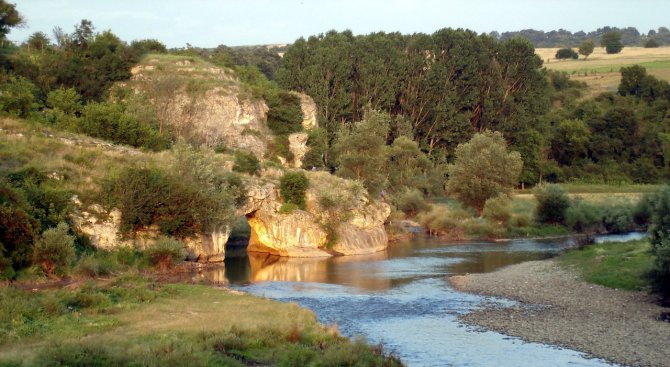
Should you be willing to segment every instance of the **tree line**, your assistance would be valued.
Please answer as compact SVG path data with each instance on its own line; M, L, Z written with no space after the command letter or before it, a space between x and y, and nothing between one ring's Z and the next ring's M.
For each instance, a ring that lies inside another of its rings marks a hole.
M660 45L670 45L670 30L665 27L660 27L656 30L652 29L645 34L640 32L634 27L617 28L617 27L606 26L590 32L578 31L573 33L567 30L562 29L545 32L546 31L531 29L526 29L518 31L511 31L500 33L496 31L490 32L489 35L503 41L518 37L526 38L536 47L540 48L563 47L575 47L586 41L591 41L597 44L603 35L614 32L619 33L622 38L623 45L628 46L642 46L651 40Z

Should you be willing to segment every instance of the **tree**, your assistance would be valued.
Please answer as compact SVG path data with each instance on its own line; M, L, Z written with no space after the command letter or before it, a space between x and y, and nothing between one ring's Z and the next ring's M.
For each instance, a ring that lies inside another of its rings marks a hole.
M50 41L47 35L43 32L35 32L30 36L26 42L26 45L30 48L35 50L42 51L46 49L50 46Z
M447 184L447 190L464 203L475 208L481 216L486 201L501 194L510 195L521 171L523 164L519 152L508 152L506 143L501 133L497 132L485 131L484 133L476 134L469 142L461 144L456 148L454 164L449 166L449 178Z
M565 222L566 214L567 209L570 207L570 201L568 196L564 189L561 186L553 184L549 184L538 189L535 193L535 197L537 201L536 212L535 214L538 221L542 223L550 223L559 224Z
M23 18L16 9L15 5L9 3L4 0L0 0L0 39L4 40L7 35L11 29L20 25L23 24L24 20Z
M561 48L556 52L555 57L557 59L577 59L579 55L570 48Z
M594 45L593 41L589 40L588 40L581 43L578 50L579 54L583 55L584 56L584 60L586 60L590 54L594 51Z
M304 171L300 170L298 171L293 171L287 172L280 178L280 191L282 198L284 198L285 203L291 203L304 210L306 205L305 197L305 193L309 186L309 179L305 176Z
M644 47L647 48L655 48L659 47L658 43L657 42L654 38L650 38L649 40L645 42Z
M366 112L363 120L356 123L351 123L342 127L338 133L333 147L337 169L336 174L342 177L361 181L372 196L378 196L386 184L386 174L380 169L386 160L386 139L390 118L387 114L371 110Z
M607 54L617 54L622 50L624 46L622 41L622 37L621 32L613 31L603 34L601 38L601 47L605 47Z

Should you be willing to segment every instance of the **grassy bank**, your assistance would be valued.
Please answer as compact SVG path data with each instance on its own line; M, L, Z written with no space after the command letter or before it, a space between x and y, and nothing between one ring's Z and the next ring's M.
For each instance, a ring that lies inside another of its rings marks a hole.
M230 366L263 365L298 366L309 365L337 366L341 365L390 366L401 364L396 360L383 356L379 348L373 348L361 341L351 341L338 335L336 328L330 328L319 325L313 313L294 304L286 304L250 296L231 293L225 289L196 285L161 284L154 281L131 276L111 280L72 285L62 289L37 292L6 287L0 289L0 365L21 366L112 366L135 365L145 366L178 365L200 366L221 365Z
M585 281L609 287L630 290L641 290L649 288L650 284L649 272L653 269L653 258L650 252L650 243L646 240L637 240L620 243L607 243L590 245L581 250L571 250L559 258L559 262L563 267L577 272Z

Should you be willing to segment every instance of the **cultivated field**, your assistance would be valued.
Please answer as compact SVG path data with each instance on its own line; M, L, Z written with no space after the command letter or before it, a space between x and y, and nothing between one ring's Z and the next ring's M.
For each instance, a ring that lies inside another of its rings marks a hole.
M670 47L649 48L637 47L626 47L618 54L608 55L603 48L597 46L586 61L581 54L578 60L558 60L554 57L558 48L538 48L535 53L543 59L545 65L548 69L564 71L571 75L572 79L586 82L590 88L587 96L594 96L603 92L616 92L620 79L619 68L639 64L647 69L648 73L664 80L670 81ZM578 48L573 48L576 52Z

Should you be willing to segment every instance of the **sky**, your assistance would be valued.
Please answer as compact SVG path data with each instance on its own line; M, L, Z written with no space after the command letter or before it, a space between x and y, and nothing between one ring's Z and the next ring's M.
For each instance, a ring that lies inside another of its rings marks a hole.
M480 33L513 31L530 28L547 31L561 28L574 32L581 30L588 32L607 25L621 27L635 26L642 34L661 26L670 27L670 0L473 0L463 1L441 0L189 0L7 0L15 5L27 22L22 28L12 30L7 38L19 43L25 41L31 33L41 31L51 36L54 27L59 26L70 34L82 18L91 20L97 31L110 30L125 41L154 38L170 47L185 47L187 43L200 47L215 47L221 44L230 46L291 43L300 37L307 37L334 29L340 31L349 29L355 34L365 34L378 31L410 33L420 32L431 33L442 28L467 28Z

